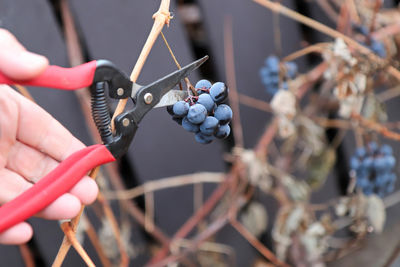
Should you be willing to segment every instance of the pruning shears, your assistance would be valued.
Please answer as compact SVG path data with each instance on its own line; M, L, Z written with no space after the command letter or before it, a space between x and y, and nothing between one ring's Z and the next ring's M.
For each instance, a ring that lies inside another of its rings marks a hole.
M142 119L150 110L156 107L171 105L187 96L187 92L180 90L172 90L181 80L207 60L208 55L166 76L148 85L144 86L131 82L127 76L108 60L96 60L71 68L64 68L57 66L50 66L39 76L31 80L17 81L11 79L0 73L0 84L7 84L12 85L16 84L55 88L65 90L74 90L86 87L90 88L92 103L92 116L100 134L103 144L92 145L72 154L32 187L14 199L0 207L0 233L34 215L46 207L63 194L67 192L76 184L92 169L100 165L114 161L119 157L126 153ZM106 88L108 88L108 94L110 98L118 99L131 98L134 104L134 108L119 115L114 119L115 133L111 131L111 120L106 97Z

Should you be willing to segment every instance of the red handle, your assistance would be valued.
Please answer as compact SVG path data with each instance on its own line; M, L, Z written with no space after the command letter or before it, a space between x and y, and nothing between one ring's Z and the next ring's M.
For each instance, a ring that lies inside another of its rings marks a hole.
M57 66L52 65L47 68L43 73L36 77L32 79L19 81L11 79L7 77L2 73L0 73L0 84L5 84L12 85L17 84L44 87L54 88L66 90L74 90L90 86L92 84L97 64L95 59L87 63L71 68L65 68Z
M103 145L93 145L74 153L61 163L52 171L32 187L11 201L3 205L0 209L0 233L34 215L46 207L63 194L67 192L76 184L92 169L97 166L110 162L115 161L115 159L108 149Z

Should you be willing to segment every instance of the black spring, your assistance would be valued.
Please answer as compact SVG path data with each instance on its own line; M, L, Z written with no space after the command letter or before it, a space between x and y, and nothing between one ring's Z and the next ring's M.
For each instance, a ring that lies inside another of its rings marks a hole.
M95 123L97 127L103 143L110 143L112 140L111 124L111 120L108 106L105 94L105 82L98 82L92 90L91 98L92 116Z

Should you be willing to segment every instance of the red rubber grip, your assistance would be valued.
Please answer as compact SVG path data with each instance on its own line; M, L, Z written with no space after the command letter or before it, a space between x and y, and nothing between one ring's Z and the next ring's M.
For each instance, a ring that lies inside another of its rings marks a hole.
M32 187L14 199L0 207L0 233L17 224L29 218L42 210L63 194L67 192L85 176L89 171L97 166L110 162L115 161L115 159L108 149L103 145L93 145L74 153L62 162L52 171Z
M6 84L11 85L18 84L23 85L45 87L61 89L66 90L74 90L90 86L92 84L95 72L97 66L96 59L87 63L71 68L65 68L57 66L52 65L47 68L43 73L36 77L32 79L28 80L13 80L7 77L2 73L0 73L0 84Z

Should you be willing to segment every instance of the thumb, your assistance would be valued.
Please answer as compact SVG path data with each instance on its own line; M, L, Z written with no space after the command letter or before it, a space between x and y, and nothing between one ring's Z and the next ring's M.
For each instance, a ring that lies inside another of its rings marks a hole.
M49 65L47 58L43 56L27 51L9 31L0 28L0 72L13 79L18 80L24 80L33 78L41 73Z

